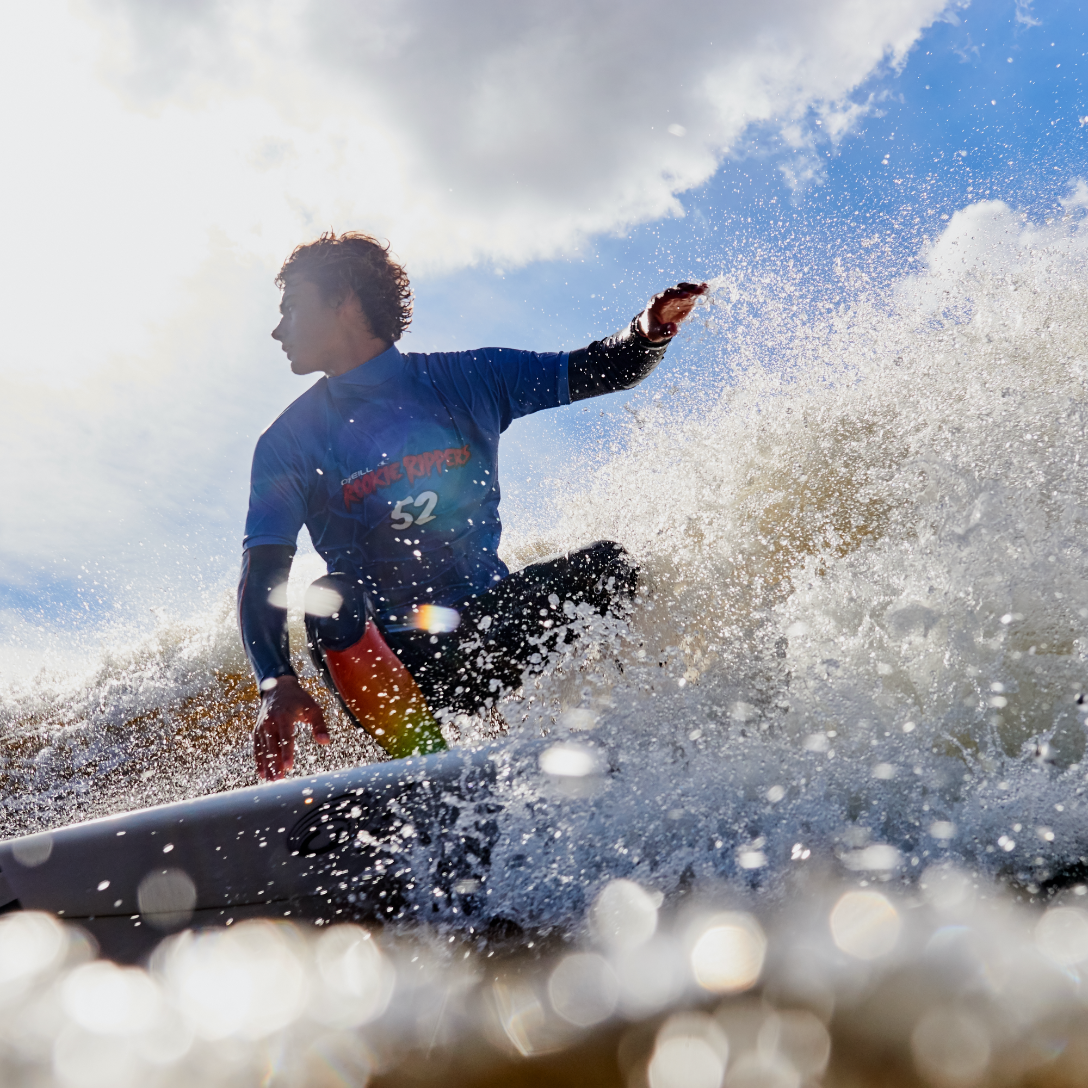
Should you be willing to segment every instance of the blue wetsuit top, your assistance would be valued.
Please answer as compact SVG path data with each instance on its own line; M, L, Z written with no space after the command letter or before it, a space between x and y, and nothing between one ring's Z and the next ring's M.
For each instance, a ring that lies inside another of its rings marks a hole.
M284 411L260 437L254 455L238 604L244 647L259 682L291 672L285 602L274 590L287 580L299 530L304 524L330 573L344 573L363 583L384 630L407 627L413 606L428 603L450 606L491 587L509 572L497 553L500 538L498 462L498 438L516 417L635 385L654 369L668 345L643 339L633 323L622 331L570 353L543 353L497 348L447 353L401 353L395 346L344 374L320 379Z
M259 438L253 461L250 505L243 548L268 544L293 545L303 524L330 571L361 579L384 626L394 630L412 602L450 605L490 587L509 572L496 553L500 538L498 462L498 438L515 418L570 402L567 353L544 354L498 348L449 353L402 353L395 346L343 375L320 379L288 408Z

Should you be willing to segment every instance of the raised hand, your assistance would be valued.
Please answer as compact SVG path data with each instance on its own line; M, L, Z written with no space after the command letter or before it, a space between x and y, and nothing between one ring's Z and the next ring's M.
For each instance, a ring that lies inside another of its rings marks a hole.
M253 736L255 758L260 779L273 780L282 778L293 768L295 731L298 724L309 725L317 744L328 744L330 739L323 713L320 707L292 674L277 677L276 686L263 694L258 718Z
M708 291L707 283L697 284L682 282L676 286L669 288L653 296L638 319L638 330L648 339L655 342L660 342L675 336L679 329L680 323L689 316L698 298Z

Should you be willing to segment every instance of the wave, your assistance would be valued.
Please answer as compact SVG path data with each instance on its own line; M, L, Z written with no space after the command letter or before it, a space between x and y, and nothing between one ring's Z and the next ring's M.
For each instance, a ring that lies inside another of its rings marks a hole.
M597 538L620 539L641 564L645 588L631 617L614 619L575 614L553 631L548 668L500 708L509 743L542 733L591 743L595 735L621 751L622 790L604 806L573 798L566 829L536 828L531 805L496 857L515 858L527 837L564 830L570 854L535 882L509 881L509 908L544 924L574 917L604 880L628 876L669 895L701 879L734 879L779 895L788 874L821 858L869 880L909 879L936 861L952 859L1039 891L1081 864L1088 594L1083 563L1088 482L1084 468L1088 314L1084 251L1075 204L1067 221L1035 227L992 201L960 212L928 253L929 270L878 293L853 280L851 301L836 306L799 288L797 275L768 264L717 280L702 318L708 351L702 378L633 409L620 448L598 450L598 463L545 532L507 532L505 554L513 564ZM190 621L164 621L148 640L104 645L93 665L6 684L0 705L4 832L9 834L253 782L248 733L257 706L227 593ZM380 753L319 693L338 725L327 752L302 743L300 772L375 760ZM455 743L493 739L497 722L462 718L448 725ZM320 572L314 560L295 565L292 644L302 646L297 588Z

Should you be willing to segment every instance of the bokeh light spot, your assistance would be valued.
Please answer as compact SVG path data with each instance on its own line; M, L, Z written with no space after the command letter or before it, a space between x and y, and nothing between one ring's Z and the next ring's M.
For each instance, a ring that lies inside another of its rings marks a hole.
M766 948L766 938L757 921L751 915L740 913L716 915L709 921L693 946L690 957L692 969L696 980L701 987L713 993L730 993L743 991L755 984L761 974Z
M723 1031L710 1017L700 1013L680 1013L669 1018L658 1032L653 1052L647 1068L647 1078L650 1088L720 1088L725 1071L729 1053L728 1039Z
M331 1026L348 1027L364 1024L380 1016L389 1005L395 982L395 968L382 953L367 930L355 925L341 925L325 931L318 939L315 957L321 979L331 992L319 987L316 1003L310 1012Z
M539 759L541 769L546 774L561 777L584 777L594 774L598 769L598 762L595 752L581 745L570 743L557 743L542 752Z
M974 1016L954 1009L936 1008L925 1013L917 1023L911 1037L911 1050L917 1068L927 1080L941 1088L965 1088L978 1082L985 1072L989 1061L991 1047L989 1035L983 1023Z
M643 944L653 936L657 926L657 907L661 897L650 894L635 882L624 879L612 880L599 894L591 911L591 924L596 937L608 948L633 948Z
M1088 959L1088 913L1078 908L1066 907L1057 907L1046 911L1035 927L1035 938L1040 951L1052 961L1063 966L1070 966Z
M551 974L548 984L548 993L552 1006L558 1015L568 1022L580 1027L588 1027L607 1019L616 1008L618 997L618 986L615 974L606 960L595 953L577 953L565 957Z
M0 919L0 984L10 993L15 984L51 969L59 962L68 943L66 935L61 925L51 915L35 912L20 912Z
M873 960L885 955L895 947L901 930L901 921L895 907L883 894L871 891L849 891L840 898L830 913L830 927L835 944L844 952L858 959Z
M63 1002L65 1010L81 1026L97 1034L121 1035L143 1030L154 1022L159 1001L158 988L144 972L132 969L122 969L107 961L97 961L79 967L68 976L63 987Z
M343 602L343 597L335 589L319 585L311 585L306 592L304 602L304 609L307 615L322 617L329 617L337 613Z
M140 912L152 926L166 930L182 926L190 920L197 898L196 888L190 877L183 870L172 868L153 871L144 877L137 890L137 902Z

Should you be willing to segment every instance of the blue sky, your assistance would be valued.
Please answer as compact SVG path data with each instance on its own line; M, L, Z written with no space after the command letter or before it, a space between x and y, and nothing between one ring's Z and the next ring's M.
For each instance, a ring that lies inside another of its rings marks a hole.
M610 76L579 104L532 81L509 118L489 99L494 136L481 152L488 172L431 126L426 97L414 121L408 105L370 139L363 168L353 166L332 121L298 121L298 102L275 98L283 64L269 45L268 82L250 48L245 69L230 52L253 35L218 14L183 26L165 9L89 3L59 6L51 30L58 54L89 82L57 107L74 116L76 97L89 112L79 123L109 154L97 192L93 168L53 162L57 143L22 133L25 208L0 222L8 252L27 255L21 275L4 281L15 329L3 359L7 531L0 528L0 616L14 642L41 624L86 632L116 620L144 622L152 604L183 612L229 581L237 563L250 450L259 431L301 388L268 336L278 299L270 277L288 245L329 225L383 230L407 257L418 301L408 350L501 344L546 349L575 347L628 321L654 291L677 279L743 275L795 261L807 301L843 301L835 260L866 267L877 289L921 268L926 247L956 210L981 199L999 199L1039 221L1055 214L1073 179L1087 175L1088 100L1083 85L1088 19L1081 4L991 0L958 7L873 3L872 27L844 23L803 31L814 40L808 59L782 76L767 108L762 73L742 77L744 33L763 43L769 26L739 28L719 64L712 42L731 5L708 7L698 17L706 42L678 36L648 50L664 83L641 105ZM603 402L604 419L574 407L514 425L502 461L508 525L546 524L549 509L541 478L562 478L581 448L598 444L625 399L652 397L674 384L727 381L730 344L689 331L641 390ZM151 145L174 146L190 131L194 141L177 188L167 191ZM75 180L55 193L57 242L45 245L25 228L43 215L32 203L59 178ZM769 6L770 30L789 39L790 0ZM242 172L229 188L232 146L256 133ZM698 103L702 83L734 79L709 111ZM323 35L344 5L330 4L307 26ZM299 167L327 151L343 176ZM498 38L484 60L500 70L513 48ZM403 163L415 162L431 188L406 186ZM367 122L379 114L380 81L370 83ZM94 248L51 261L76 236ZM362 206L349 199L363 174L369 187ZM508 160L514 180L487 186ZM374 41L396 36L394 25L370 30ZM839 58L844 26L858 37ZM147 207L123 193L131 177ZM118 18L136 45L124 54ZM47 31L29 23L17 31L30 39ZM517 126L542 125L538 142Z
M806 185L793 187L783 171L793 157L764 132L752 132L747 152L730 157L707 183L680 197L686 214L644 224L621 237L598 237L587 254L568 260L534 263L514 273L477 268L418 283L416 334L424 344L518 343L545 349L577 345L623 324L656 289L680 278L710 278L749 264L757 251L771 264L788 256L813 273L806 286L810 296L841 300L841 285L830 273L835 259L864 262L883 286L923 267L925 248L955 211L980 199L1002 200L1036 220L1059 214L1072 178L1088 176L1088 95L1085 90L1088 17L1082 4L1065 2L1036 7L1008 2L973 3L928 29L900 72L883 72L854 91L854 101L873 103L868 114L838 148L823 147L823 175ZM527 515L548 516L530 479L560 473L567 455L553 453L584 437L587 425L578 406L516 424L505 465L508 505ZM678 382L698 382L702 371L720 379L719 356L728 358L729 346L692 333L671 349L666 362L639 391L611 398L606 410L613 416L621 402L651 397ZM859 243L876 232L890 244L875 260Z
M461 270L451 276L417 281L416 335L425 343L492 335L503 341L518 336L542 347L578 342L624 320L666 279L727 271L739 253L768 242L792 245L818 268L851 249L856 236L880 229L895 235L899 262L888 262L884 270L891 278L911 268L925 240L941 231L941 217L980 198L1001 199L1035 217L1053 214L1056 199L1087 169L1088 101L1084 86L1088 17L1081 3L1048 4L1045 12L1010 2L982 2L953 13L927 30L901 72L884 72L856 90L854 100L875 102L870 112L836 149L824 148L824 175L815 182L793 190L780 169L792 157L759 131L752 133L748 150L725 161L710 182L681 196L686 215L643 224L622 237L595 238L590 257L532 264L516 272L498 275L489 267Z

